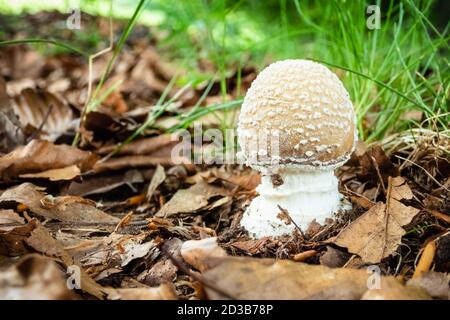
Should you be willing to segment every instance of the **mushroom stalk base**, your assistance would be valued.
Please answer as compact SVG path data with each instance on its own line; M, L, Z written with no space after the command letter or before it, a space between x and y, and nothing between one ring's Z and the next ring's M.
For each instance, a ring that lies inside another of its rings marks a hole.
M280 215L281 210L277 206L287 210L291 219L304 231L308 228L309 224L314 220L322 225L327 217L329 218L342 207L341 202L342 196L338 191L338 181L332 170L326 171L315 171L309 172L292 170L279 173L284 183L279 186L273 186L270 175L263 176L261 183L256 190L260 195L254 199L242 217L241 224L249 233L253 238L274 237L285 235L292 234L296 228L294 224Z

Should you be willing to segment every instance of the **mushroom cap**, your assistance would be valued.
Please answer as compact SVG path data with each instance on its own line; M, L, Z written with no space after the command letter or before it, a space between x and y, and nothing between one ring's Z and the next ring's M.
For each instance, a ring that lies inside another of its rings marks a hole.
M348 93L339 78L326 67L318 63L308 60L282 60L274 63L265 68L252 83L245 97L239 118L238 129L238 138L241 148L240 157L244 159L246 164L261 171L265 169L276 170L283 167L308 170L315 169L328 169L340 166L349 158L354 149L356 139L355 114Z

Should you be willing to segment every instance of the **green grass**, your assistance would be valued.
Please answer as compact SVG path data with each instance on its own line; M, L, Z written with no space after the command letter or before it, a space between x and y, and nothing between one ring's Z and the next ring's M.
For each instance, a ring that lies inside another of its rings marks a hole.
M364 1L351 1L331 0L319 6L311 1L241 1L235 2L220 0L211 3L200 0L188 3L167 1L155 4L158 9L167 12L172 19L167 22L168 37L159 45L171 53L174 59L178 57L196 57L188 62L194 65L187 65L191 75L195 75L197 58L213 61L219 74L223 95L227 77L238 67L250 64L262 69L269 61L290 58L310 58L326 64L338 72L352 98L357 114L359 136L368 141L378 140L390 133L423 126L439 130L447 130L450 118L448 114L449 70L449 23L440 32L430 21L433 1L416 1L406 0L384 4L381 8L381 29L369 30L366 26L366 7L368 3ZM423 116L419 122L409 116L412 110L422 112Z
M223 102L207 108L194 107L194 111L180 117L179 127L189 126L197 117L219 110L235 110L242 98L238 96L231 104L226 99L229 77L237 73L239 84L242 66L254 66L259 70L274 60L290 58L310 58L326 64L340 76L349 92L357 112L357 124L360 137L370 142L379 140L390 134L415 128L425 128L435 130L449 130L450 121L449 92L450 88L449 55L449 20L439 19L437 4L445 6L445 1L417 1L407 0L395 1L331 0L318 3L311 0L248 0L244 1L218 0L194 0L188 1L166 0L153 0L143 12L140 22L153 26L161 34L158 45L165 57L183 66L189 73L177 80L177 85L194 84L204 81L218 81ZM366 26L366 7L376 2L381 7L381 29L369 30ZM81 2L83 9L92 13L107 15L106 5L109 1L86 1ZM114 14L126 12L115 8L136 7L136 2L116 0ZM224 127L234 126L235 112L231 111L222 119ZM161 103L157 114L149 115L147 125L152 126L165 103ZM201 61L209 61L213 67L207 69L200 69ZM411 117L412 111L420 112L423 116L419 119Z

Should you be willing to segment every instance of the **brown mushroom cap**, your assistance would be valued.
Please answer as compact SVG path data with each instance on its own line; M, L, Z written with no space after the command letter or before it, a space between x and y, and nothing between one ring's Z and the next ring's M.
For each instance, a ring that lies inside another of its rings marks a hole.
M310 168L314 169L334 167L341 165L348 159L354 148L356 134L354 110L347 91L336 75L323 65L309 60L285 60L273 63L263 70L253 82L246 95L240 113L238 128L238 136L243 156L247 164L253 167L272 167L283 166L297 168Z

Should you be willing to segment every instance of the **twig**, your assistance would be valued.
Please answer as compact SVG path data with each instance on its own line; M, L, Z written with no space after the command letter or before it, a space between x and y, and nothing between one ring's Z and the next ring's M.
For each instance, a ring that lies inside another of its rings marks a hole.
M280 210L281 210L283 214L285 214L294 225L299 232L302 237L302 239L305 239L305 236L302 230L301 229L292 218L287 210L283 208L279 205L277 205Z
M384 192L386 195L386 190L382 176L378 165L375 158L374 157L370 155L371 156L368 156L370 160L376 171L378 178L379 179Z
M237 298L225 291L221 288L212 283L201 275L195 273L190 270L181 262L170 253L167 249L163 247L162 252L162 253L166 255L177 268L184 273L191 277L195 280L203 284L204 286L209 288L215 291L225 297L232 300L237 300Z
M54 106L53 104L50 104L46 112L42 121L37 129L27 140L27 142L31 141L32 140L36 137L37 134L41 132L45 124L48 120L50 114Z
M389 214L391 198L392 182L392 177L388 176L388 187L386 196L385 215L384 227L385 227L383 240L383 244L381 257L383 258L385 252L386 246L389 221Z

